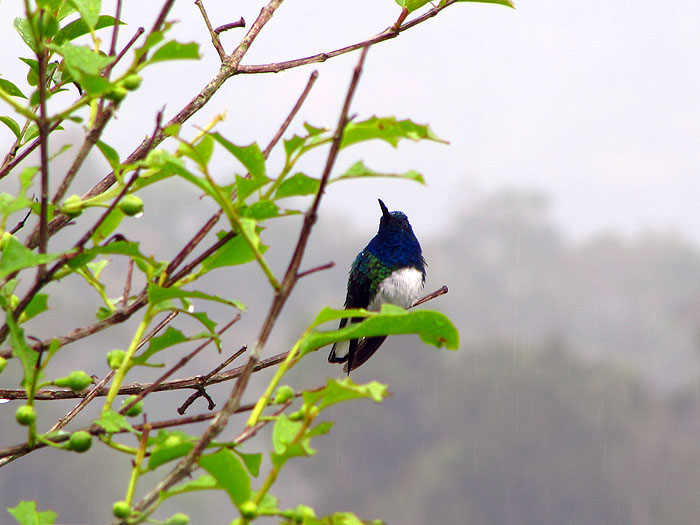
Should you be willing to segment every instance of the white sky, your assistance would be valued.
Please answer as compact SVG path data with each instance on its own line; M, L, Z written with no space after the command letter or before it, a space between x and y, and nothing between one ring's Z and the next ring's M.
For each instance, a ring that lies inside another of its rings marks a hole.
M576 236L585 236L601 229L633 233L648 229L678 231L700 242L700 30L700 3L688 0L672 2L592 1L586 3L520 0L515 11L497 5L459 4L391 41L372 48L353 108L361 119L377 113L429 123L435 132L452 145L407 143L397 151L382 143L347 151L339 160L338 170L361 158L375 169L403 171L414 168L425 174L428 187L406 182L384 181L331 186L323 209L346 215L354 225L372 229L379 215L375 197L382 197L392 209L404 209L421 231L449 225L451 213L488 191L513 186L546 191L551 196L557 221ZM313 68L321 75L293 130L300 130L302 121L334 126L357 53L277 75L243 76L231 79L190 125L206 125L211 117L227 109L227 119L219 131L240 144L258 141L264 146L292 105ZM327 0L286 1L243 60L247 64L286 60L348 45L379 32L394 21L400 9L391 0L335 1ZM182 21L173 32L181 41L199 41L205 59L200 62L165 63L144 71L144 89L127 99L120 110L119 119L104 138L125 157L153 127L153 113L164 103L168 119L206 83L216 70L218 60L193 2L179 1L171 17ZM24 87L25 66L15 58L22 46L11 26L23 3L6 0L0 3L0 32L3 43L0 74ZM262 2L210 2L206 4L215 26L244 17L250 27ZM125 25L120 33L124 43L140 22L147 28L152 24L155 3L125 1ZM320 175L324 158L316 157L303 166L309 175ZM243 30L233 30L222 39L229 52ZM10 132L0 129L0 152L10 143ZM222 163L221 174L230 174L230 167ZM12 114L5 106L0 114Z

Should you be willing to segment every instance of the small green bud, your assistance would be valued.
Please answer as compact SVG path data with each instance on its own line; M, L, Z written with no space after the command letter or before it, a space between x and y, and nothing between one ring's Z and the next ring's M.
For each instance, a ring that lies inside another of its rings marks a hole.
M140 400L125 412L125 416L132 417L138 416L142 412L143 406L143 402L144 401ZM131 403L137 396L133 395L124 400L121 407L124 407Z
M183 513L176 513L169 518L165 521L165 525L187 525L190 519L188 515Z
M304 415L301 411L301 410L292 413L288 416L291 421L299 421L299 420L303 419Z
M7 360L3 357L0 357L0 374L4 370L7 364Z
M108 92L103 95L106 99L114 101L119 102L125 98L128 92L126 88L122 85L118 85L111 90L113 91Z
M20 301L18 296L14 294L12 294L10 301L10 305L13 310L18 306Z
M86 372L79 370L73 371L67 376L54 380L53 385L60 387L65 387L69 388L75 392L81 391L88 387L94 381Z
M249 520L257 517L258 513L258 506L253 500L249 500L244 502L238 507L242 517Z
M115 349L108 352L107 357L107 361L109 366L113 371L121 367L124 361L126 356L126 351L119 349Z
M132 511L131 506L127 502L122 500L123 501L118 501L113 504L113 513L115 517L120 518L127 518L131 515Z
M4 232L0 241L0 250L4 250L4 248L8 245L9 241L12 236L8 231Z
M183 441L181 437L175 435L171 435L166 438L163 444L163 446L167 448L174 447L180 445Z
M33 406L27 405L22 405L17 408L16 413L16 418L17 422L21 425L28 426L32 424L36 421L36 412Z
M277 390L275 394L273 403L278 404L282 404L286 402L291 399L293 399L295 394L294 390L290 386L286 385L281 385Z
M84 208L84 204L80 196L75 194L68 197L60 207L60 212L71 218L77 217L82 213Z
M295 513L296 515L296 520L303 522L304 519L311 519L316 518L315 512L311 507L301 504L297 506Z
M84 452L91 448L92 442L92 437L89 432L85 431L76 431L70 436L67 447L70 450L77 452Z
M144 205L142 200L138 196L131 194L124 196L121 200L118 205L120 210L125 214L129 216L133 216L141 212L142 212Z
M131 74L126 77L122 80L120 84L124 86L127 90L132 91L137 89L141 85L142 79L139 75L135 74Z

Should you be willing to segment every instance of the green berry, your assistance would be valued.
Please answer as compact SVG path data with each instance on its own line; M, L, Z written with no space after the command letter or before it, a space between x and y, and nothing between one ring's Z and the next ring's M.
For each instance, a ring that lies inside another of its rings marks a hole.
M21 425L28 426L32 424L36 421L36 412L33 406L27 405L22 405L17 408L16 413L16 418L17 422Z
M53 385L60 387L66 387L76 392L82 391L90 385L93 381L93 379L83 371L79 370L70 372L68 376L54 380Z
M127 518L131 515L132 511L131 506L127 502L122 500L123 501L118 501L113 504L113 513L115 517L120 518Z
M272 401L276 404L282 404L293 398L295 394L293 388L287 385L281 385L277 390L274 397L274 401Z
M183 513L176 513L169 518L165 521L165 525L187 525L190 519L188 515Z
M70 450L77 452L84 452L91 448L92 442L92 437L89 432L85 431L75 431L70 437L67 447Z
M144 401L140 400L126 411L125 415L129 417L133 417L137 416L142 412L143 406L143 402ZM124 407L131 403L137 396L133 395L123 401L122 407Z
M299 420L303 419L304 415L301 411L301 410L292 413L288 416L291 421L299 421Z
M61 212L70 218L78 217L83 211L84 207L84 203L79 195L72 195L67 198L61 206L60 209Z
M5 369L7 362L7 361L4 357L0 357L0 374Z
M249 500L244 502L238 507L242 517L249 520L257 517L258 513L258 506L253 500Z
M130 91L136 90L141 85L142 79L139 75L131 74L126 77L122 80L120 84L125 88Z
M126 356L126 351L119 349L115 349L108 352L107 357L107 361L109 366L113 371L121 367L124 361Z
M133 216L141 212L142 212L144 205L142 200L138 196L130 194L123 197L119 203L119 209L125 214L129 216Z
M110 92L103 94L104 98L117 102L119 102L125 98L128 92L128 91L125 87L121 85L117 85L117 86L113 88Z

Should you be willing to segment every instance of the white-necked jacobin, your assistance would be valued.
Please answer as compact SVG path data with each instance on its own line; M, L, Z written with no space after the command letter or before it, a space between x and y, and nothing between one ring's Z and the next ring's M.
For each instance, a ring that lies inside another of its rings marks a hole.
M399 211L390 212L380 198L379 202L382 212L378 233L356 257L350 268L345 304L345 308L362 308L370 310L379 310L382 304L389 303L405 308L411 307L423 288L425 280L425 263L420 245L405 214ZM327 361L334 363L345 363L344 369L348 374L368 360L384 341L387 336L378 336L339 342L333 345ZM340 329L347 324L348 318L340 320ZM351 318L350 323L360 322L364 318Z

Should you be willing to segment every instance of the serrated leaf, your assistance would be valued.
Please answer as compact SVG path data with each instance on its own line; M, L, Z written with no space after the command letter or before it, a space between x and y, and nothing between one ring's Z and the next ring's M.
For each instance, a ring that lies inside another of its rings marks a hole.
M108 433L115 433L124 430L131 432L136 432L135 430L127 420L125 416L118 413L110 409L102 411L99 418L95 420L95 423L104 429Z
M385 117L379 118L375 116L364 121L358 122L350 122L346 127L341 144L341 149L360 142L376 139L383 140L396 147L401 139L409 139L414 141L425 140L430 140L438 142L447 143L447 142L437 137L427 125L421 125L408 120L397 121L394 117Z
M36 501L21 501L16 507L8 507L7 510L17 521L21 525L53 525L58 515L53 511L37 511L36 505Z
M263 200L254 203L243 210L242 216L259 221L279 216L279 208L273 201Z
M174 299L189 298L193 298L206 300L228 305L240 309L246 308L238 301L225 299L216 295L209 294L194 290L191 291L173 287L163 287L151 282L148 286L148 299L151 304L156 304Z
M101 8L101 0L68 0L69 3L73 5L80 14L82 19L90 29L94 30L99 19L99 15Z
M442 313L428 310L406 311L394 305L384 304L380 313L359 310L351 313L352 317L367 317L363 322L349 324L341 329L330 331L322 331L312 330L303 337L299 347L301 355L336 341L376 336L407 334L416 334L426 343L439 347L445 346L448 350L456 350L459 345L459 335L457 330L450 320ZM325 309L317 316L328 319L332 312L343 317L347 317L342 310Z
M54 36L53 41L55 44L60 45L67 41L71 41L90 32L89 28L82 18L81 18L71 22L59 30L57 34ZM102 28L114 26L115 18L108 15L100 15L94 27L95 31ZM120 26L124 24L123 22L119 22Z
M8 94L8 95L12 96L26 99L27 98L22 92L15 84L8 80L4 79L0 79L0 88Z
M12 132L14 134L18 141L21 140L21 129L17 122L13 119L7 116L0 116L0 122L4 123Z
M202 455L198 461L199 465L203 468L216 479L218 486L225 490L229 495L234 504L239 505L250 499L251 491L251 483L249 475L241 460L237 455L227 448L224 448L215 453Z
M149 63L153 63L161 61L184 59L199 59L199 47L197 43L189 43L183 44L173 40L166 43L155 51L148 61Z
M237 146L226 139L218 133L212 133L211 136L240 161L253 178L260 178L265 177L266 173L265 168L265 158L257 143L253 143L247 146Z
M294 196L301 196L305 195L316 194L320 186L320 182L319 180L301 173L297 173L282 182L278 188L275 194L276 199Z
M378 172L366 167L362 161L358 161L349 168L341 175L330 180L329 183L345 179L369 177L399 178L413 181L425 184L423 176L418 172L413 170L403 173L394 173Z
M220 267L230 266L248 263L255 260L255 255L242 235L236 235L221 247L212 255L202 262L202 272L207 272ZM268 247L261 243L255 223L252 219L242 218L241 221L243 227L248 229L248 234L253 238L255 246L261 253L265 253Z
M0 278L6 277L16 271L48 263L60 257L60 254L43 254L35 253L20 243L14 235L4 239L5 244L0 259Z
M327 407L340 402L361 398L368 398L376 402L380 402L388 394L387 385L382 384L374 381L361 385L356 384L348 377L339 380L329 379L325 387L321 390L304 392L303 397L305 405L317 405L321 410Z
M246 198L254 192L269 182L268 177L248 178L236 175L236 190L238 203L242 205Z
M294 135L292 138L284 140L284 146L286 154L288 158L295 152L301 148L304 143L304 139L298 135Z

